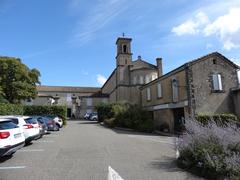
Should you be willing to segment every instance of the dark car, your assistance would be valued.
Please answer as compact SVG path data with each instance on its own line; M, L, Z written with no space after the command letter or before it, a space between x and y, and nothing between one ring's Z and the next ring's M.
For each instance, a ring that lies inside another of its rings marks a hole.
M39 120L43 121L47 126L48 129L46 130L51 131L59 131L59 127L56 123L51 117L43 116L44 117L39 117Z
M48 129L47 125L45 121L43 121L41 117L36 117L39 124L42 128L40 132L42 135L48 134Z

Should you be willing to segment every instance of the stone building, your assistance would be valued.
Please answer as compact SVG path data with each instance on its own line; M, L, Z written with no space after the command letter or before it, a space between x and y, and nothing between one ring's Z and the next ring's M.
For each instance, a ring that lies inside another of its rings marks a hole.
M52 104L59 105L66 105L67 107L67 113L68 117L73 117L78 118L83 117L86 112L90 113L95 111L95 107L97 103L104 102L108 102L108 95L105 95L101 93L101 89L100 88L88 87L78 87L58 86L38 86L37 89L38 93L38 97L30 102L26 102L26 104L31 105L48 105Z
M240 116L240 95L239 82L237 74L239 67L228 59L219 53L215 52L187 63L165 74L162 71L162 58L156 58L156 65L151 64L141 58L139 55L137 60L132 60L131 42L132 38L119 37L116 42L116 67L111 74L105 83L101 88L85 87L38 86L38 98L27 104L54 104L67 105L68 109L68 116L82 117L87 112L94 112L97 104L101 102L127 102L140 105L153 113L154 121L157 128L165 124L169 127L170 132L174 132L179 125L180 119L185 118L192 117L197 114L234 113Z
M186 119L197 114L231 113L235 113L234 100L237 105L237 101L231 89L239 86L239 83L237 73L240 67L235 64L219 53L215 52L187 63L149 83L141 87L141 101L143 107L153 112L154 119L156 127L161 128L161 126L168 126L170 132L174 132L180 124L182 117Z
M152 81L158 77L162 75L162 64L161 59L157 59L157 65L150 64L141 58L141 56L138 56L138 59L133 61L132 59L131 44L132 38L118 38L116 42L117 48L116 63L116 67L106 82L102 87L102 94L109 94L109 102L130 102L136 104L140 104L140 92L139 88L143 85L148 83Z

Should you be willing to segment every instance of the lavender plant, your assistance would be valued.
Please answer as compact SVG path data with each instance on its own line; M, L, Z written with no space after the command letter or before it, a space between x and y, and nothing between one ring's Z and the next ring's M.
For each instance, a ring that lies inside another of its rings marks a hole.
M211 121L207 124L202 124L195 120L186 120L186 126L187 132L183 135L178 148L179 148L180 156L178 160L179 164L182 167L190 169L194 168L195 170L197 169L203 176L207 176L213 178L217 178L221 176L225 177L229 177L231 179L235 179L240 178L240 129L234 124L229 123L228 125L222 126L218 126L215 121Z

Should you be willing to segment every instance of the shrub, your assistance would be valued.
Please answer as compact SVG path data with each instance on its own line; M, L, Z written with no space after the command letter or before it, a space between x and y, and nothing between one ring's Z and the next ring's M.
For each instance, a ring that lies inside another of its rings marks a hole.
M98 114L100 121L104 121L105 123L111 127L117 126L121 127L134 129L139 131L152 132L154 128L152 116L148 111L144 110L139 106L125 103L116 103L114 104L100 104L97 106Z
M67 107L65 106L24 106L24 115L53 115L61 117L63 120L63 124L66 125L67 109Z
M106 125L111 128L114 128L116 126L115 123L115 118L111 118L109 119L105 119L104 121L105 125Z
M240 122L237 116L236 116L232 114L222 114L206 115L201 114L196 116L196 120L204 124L208 124L209 121L215 121L215 123L221 126L223 125L227 125L230 122Z
M96 107L98 114L98 120L99 122L103 122L104 120L105 119L113 117L112 110L112 104L106 103L101 103L96 106Z
M22 115L23 113L23 106L21 105L6 103L2 104L0 104L0 115Z
M231 179L237 179L240 175L240 129L237 128L236 125L230 123L226 126L218 126L215 121L211 121L207 124L203 124L198 121L194 120L187 120L186 123L187 132L183 136L181 143L179 144L179 148L180 156L178 160L180 167L195 171L200 173L200 175L213 179L216 179L222 177L228 177Z

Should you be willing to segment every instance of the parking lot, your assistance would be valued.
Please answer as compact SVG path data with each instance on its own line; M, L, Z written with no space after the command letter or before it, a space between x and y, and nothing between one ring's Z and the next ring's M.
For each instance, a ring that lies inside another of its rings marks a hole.
M187 173L177 168L174 162L175 154L175 138L129 132L118 130L111 130L91 121L69 121L67 126L62 128L59 132L53 132L49 134L16 152L11 159L2 159L0 166L0 180L27 180L25 179L43 180L54 179L59 180L63 179L102 180L108 179L108 170L109 166L115 170L125 180L130 180L141 179L145 180L166 179L196 179Z

